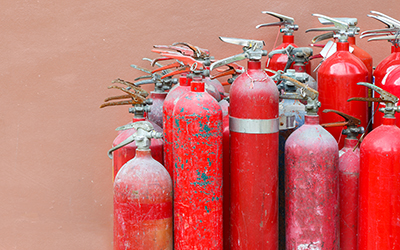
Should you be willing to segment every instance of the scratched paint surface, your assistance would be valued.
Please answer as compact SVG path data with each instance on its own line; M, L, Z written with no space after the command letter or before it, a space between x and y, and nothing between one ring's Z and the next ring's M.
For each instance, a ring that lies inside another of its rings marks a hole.
M319 120L318 116L309 116L305 115L305 124L294 132L289 137L286 142L285 153L285 181L286 203L286 249L339 249L339 196L338 147L336 140L323 128L319 124ZM303 248L308 245L310 248Z
M377 250L400 249L400 129L395 124L395 119L383 118L383 124L372 131L365 137L360 147L359 207L359 239L358 243L359 249L372 250Z
M285 183L284 179L285 175L284 159L285 155L285 146L287 138L297 129L304 124L305 117L305 106L298 100L284 99L279 102L279 115L290 116L295 115L295 128L291 129L281 130L279 132L279 249L286 249L285 242L286 244L285 218Z
M356 139L348 139L346 138L344 142L344 147L339 152L339 182L340 226L340 250L356 250L357 248L358 213L358 199L360 164L360 148L357 146L356 150L353 150L359 141Z
M204 92L190 92L180 98L175 107L173 128L177 139L174 144L174 227L175 249L222 249L222 176L223 172L222 165L222 112L217 102L208 94Z
M129 250L138 249L142 250L155 249L173 249L172 199L173 195L171 178L165 168L151 157L150 151L146 150L137 150L136 157L124 165L116 176L114 184L114 250Z
M267 134L247 134L230 131L231 159L231 191L230 238L229 238L231 249L278 249L278 153L279 143L278 132ZM278 118L279 112L279 104L278 91L275 84L261 69L261 61L248 61L248 75L244 73L239 76L231 86L229 111L231 117L247 119L271 119Z
M153 104L151 106L151 112L149 112L148 116L150 121L152 121L162 128L163 126L163 104L166 97L168 93L166 92L161 93L151 92L150 96L148 97L151 98L153 100Z
M190 91L190 84L183 85L187 83L182 81L187 78L180 77L180 84L175 86L168 94L164 102L163 107L163 121L164 133L163 131L164 137L164 165L170 174L173 180L173 140L174 142L173 133L173 118L172 118L174 106L179 98Z
M136 151L136 144L137 143L133 142L113 152L113 180L123 165L127 162L135 157ZM164 143L162 139L152 139L150 147L151 153L153 158L162 164L164 163L164 157L163 153ZM113 142L113 148L119 144L137 131L133 128L126 130L120 132ZM161 128L153 122L151 122L154 128L158 132L162 132ZM148 120L144 118L142 119L133 118L132 122Z

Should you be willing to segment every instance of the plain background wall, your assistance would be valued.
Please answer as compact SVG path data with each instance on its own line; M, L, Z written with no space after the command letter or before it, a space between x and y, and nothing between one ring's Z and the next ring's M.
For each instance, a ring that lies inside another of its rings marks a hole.
M0 119L0 155L1 159L0 178L0 249L28 249L33 250L62 249L112 249L113 230L112 179L111 162L106 153L116 135L115 128L129 122L131 118L127 107L111 107L99 110L99 106L107 96L119 94L118 90L108 90L107 86L117 77L131 81L142 73L130 67L132 63L145 67L150 66L140 58L157 56L151 50L153 44L167 44L183 41L208 49L218 59L240 53L241 47L220 42L218 36L248 38L264 40L268 51L272 49L279 27L255 29L256 24L278 21L260 12L267 10L294 17L300 28L296 33L295 43L306 47L316 33L304 33L305 29L320 26L316 17L311 17L312 12L337 17L357 17L362 30L385 27L380 23L366 16L370 10L380 11L398 19L398 0L376 1L285 1L180 1L176 0L154 1L113 1L99 0L61 1L39 0L3 0L0 11L0 74L1 78ZM373 56L375 66L390 53L390 44L386 42L368 42L358 40L358 44Z

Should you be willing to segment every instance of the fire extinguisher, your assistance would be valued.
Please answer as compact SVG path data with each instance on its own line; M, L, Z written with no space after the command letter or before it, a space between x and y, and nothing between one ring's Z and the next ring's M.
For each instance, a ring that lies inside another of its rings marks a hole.
M367 15L387 25L387 28L382 29L372 30L366 31L362 33L362 37L378 36L379 37L370 38L368 41L386 40L392 43L392 53L378 64L373 74L374 80L374 84L379 87L395 95L399 95L400 94L398 85L396 86L393 81L384 80L386 75L399 65L400 65L400 48L399 41L397 35L400 30L400 21L399 21L384 14L374 11L370 12L377 15ZM379 112L374 113L373 128L380 126L382 124L383 114ZM379 108L383 108L385 106L375 102L374 111ZM379 98L379 95L375 96Z
M384 90L372 84L359 82L358 84L368 87L380 94L380 98L352 98L348 101L371 101L385 103L385 107L379 110L384 113L383 124L370 132L363 140L360 147L360 160L359 195L359 206L358 249L374 250L400 249L400 226L399 222L400 214L400 183L399 179L400 175L400 128L395 125L395 113L400 111L400 107L398 106L399 98Z
M141 121L130 124L130 128L135 128L136 132L119 145L109 150L108 155L112 159L112 151L123 146L135 141L137 148L135 157L126 163L117 174L114 184L114 249L141 249L145 250L150 249L173 249L172 199L173 194L171 178L163 165L153 159L151 155L150 142L151 138L162 138L162 133L156 132L149 121Z
M128 88L123 88L116 85L113 85L108 88L115 88L123 91L126 95L112 97L105 99L105 103L99 107L101 108L109 106L131 105L134 107L129 108L129 112L135 114L131 122L147 121L147 115L150 111L150 106L152 103L152 99L144 99L148 96L148 92L137 87L132 83L121 79L117 79L112 82L126 85ZM134 157L136 153L136 145L134 142L113 152L113 180L123 165ZM150 147L154 159L163 164L163 147L164 143L162 139L154 139L152 144ZM136 133L136 129L132 128L130 129L118 130L118 135L113 142L113 147L114 147L124 141L133 134ZM154 129L158 132L162 132L162 130L159 126L152 122L151 122ZM112 102L109 102L113 100L119 100L127 98L129 99L127 100Z
M231 196L230 231L229 244L232 249L278 249L278 169L279 95L276 85L271 79L261 68L261 57L268 55L263 49L264 41L219 37L222 41L233 44L243 46L244 53L214 62L211 66L211 70L226 64L249 58L247 70L235 79L230 90L229 125L230 134L231 170L230 190Z
M298 47L294 42L294 37L293 32L298 30L298 25L294 24L294 18L268 11L262 11L263 14L268 14L281 20L278 22L262 24L256 26L257 29L261 27L272 26L280 26L278 27L284 26L282 29L281 27L279 32L284 33L283 38L283 42L272 50L272 51L285 48L290 45L296 48ZM268 60L265 67L275 71L280 70L284 70L287 63L288 59L287 55L283 54L276 54ZM306 68L305 72L311 75L311 65L308 61L306 64Z
M223 116L223 126L222 130L223 136L223 196L224 197L223 202L223 238L227 240L223 240L224 249L230 249L230 244L228 240L230 236L229 232L230 222L230 196L231 198L230 189L230 147L229 143L230 139L229 122L229 97L226 97L220 101L219 104L221 108ZM229 75L231 75L231 77L227 79L227 83L221 83L224 85L228 85L232 84L239 75L244 72L244 67L241 66L235 63L231 63L226 65L229 68L221 71L209 78L213 79Z
M209 70L209 62L213 59L210 55L209 51L207 49L203 49L188 43L184 42L178 42L171 45L173 46L167 45L155 45L155 49L151 50L154 52L161 53L165 52L168 53L168 51L162 50L158 50L159 48L164 49L168 49L179 52L183 55L192 57L197 60L205 63L206 70ZM222 85L217 79L211 79L208 75L204 79L206 86L206 91L211 95L219 102L225 95L224 87ZM175 74L177 73L172 73Z
M335 110L325 110L322 112L326 113L330 112L335 113L345 118L345 122L339 122L327 124L322 124L323 127L340 126L346 126L347 128L342 131L342 134L347 136L344 141L344 147L339 152L339 188L340 220L340 250L354 250L358 249L357 246L358 210L359 183L360 165L360 150L358 146L359 142L357 136L365 132L363 127L358 127L362 121L354 117Z
M361 60L367 68L368 72L368 82L372 82L372 72L373 60L370 54L356 45L356 40L355 36L359 33L360 29L361 28L357 27L358 22L357 18L334 18L334 19L347 23L349 27L348 32L348 38L347 38L349 45L352 49L351 53ZM313 44L320 41L331 38L334 38L335 30L334 31L314 37L312 40ZM322 25L335 25L332 22L323 18L318 18ZM321 27L316 29L310 29L305 32L314 31L321 31ZM325 29L324 31L322 27L323 32L327 30Z
M222 185L223 168L222 163L222 113L217 101L212 96L205 92L205 84L202 77L208 76L209 72L203 62L190 57L175 53L162 52L161 56L177 59L185 65L189 65L192 77L191 90L177 100L173 112L173 138L176 138L173 149L174 157L174 240L175 238L174 249L191 249L195 246L199 249L222 249L223 240L222 215L223 204Z
M349 52L349 44L347 40L349 33L354 32L347 23L323 15L313 14L315 16L320 17L333 23L335 27L327 27L322 29L329 28L334 31L334 38L338 39L336 45L337 51L323 61L317 73L318 90L320 94L319 98L321 102L321 110L328 109L340 110L345 113L353 116L357 116L361 121L361 126L367 127L368 117L368 105L365 103L347 103L347 99L355 95L359 95L367 97L367 90L357 85L358 82L367 81L368 73L366 66L361 61L361 60ZM326 128L336 139L340 148L343 147L344 140L341 136L341 128L338 127ZM338 119L332 115L323 113L320 110L319 114L321 123L329 123L338 121Z
M285 149L285 174L286 216L286 249L339 249L339 234L338 159L338 146L332 135L319 125L318 109L321 104L318 100L318 92L303 84L295 80L283 75L276 75L282 79L291 81L297 86L303 89L303 93L307 100L305 120L304 125L299 128L290 135L286 142Z
M301 77L304 81L300 81L309 86L315 90L318 90L318 85L314 78L306 72L306 63L309 62L310 57L314 54L312 48L306 47L297 48L289 44L285 49L279 49L271 51L268 55L269 59L270 58L277 54L283 54L287 55L288 60L286 65L283 71L285 72L292 67L295 72L297 77Z
M154 91L151 91L149 98L153 99L152 111L149 115L149 120L155 122L159 127L163 127L162 113L162 109L164 101L168 92L172 87L172 85L177 83L179 79L169 77L161 78L164 75L169 72L164 72L161 74L153 73L149 70L141 68L136 65L132 64L131 67L142 71L148 74L137 78L134 80L140 80L135 82L135 86L138 86L146 84L155 84ZM147 80L141 80L145 78L151 78Z

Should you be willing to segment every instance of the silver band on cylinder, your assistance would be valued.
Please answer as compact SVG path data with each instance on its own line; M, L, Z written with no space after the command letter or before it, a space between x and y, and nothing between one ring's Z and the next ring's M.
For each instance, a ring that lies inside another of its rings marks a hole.
M230 131L234 132L252 134L268 134L275 133L279 132L279 118L271 119L246 119L231 117L230 115L229 120L229 127Z

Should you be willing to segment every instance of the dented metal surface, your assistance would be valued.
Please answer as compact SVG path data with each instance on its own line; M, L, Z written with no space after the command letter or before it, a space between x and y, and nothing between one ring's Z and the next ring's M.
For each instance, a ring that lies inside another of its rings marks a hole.
M191 91L178 99L173 112L173 129L175 134L174 151L174 223L175 249L222 249L222 213L223 209L222 184L223 173L222 156L222 112L217 102L209 94L204 92L204 82L192 80Z

